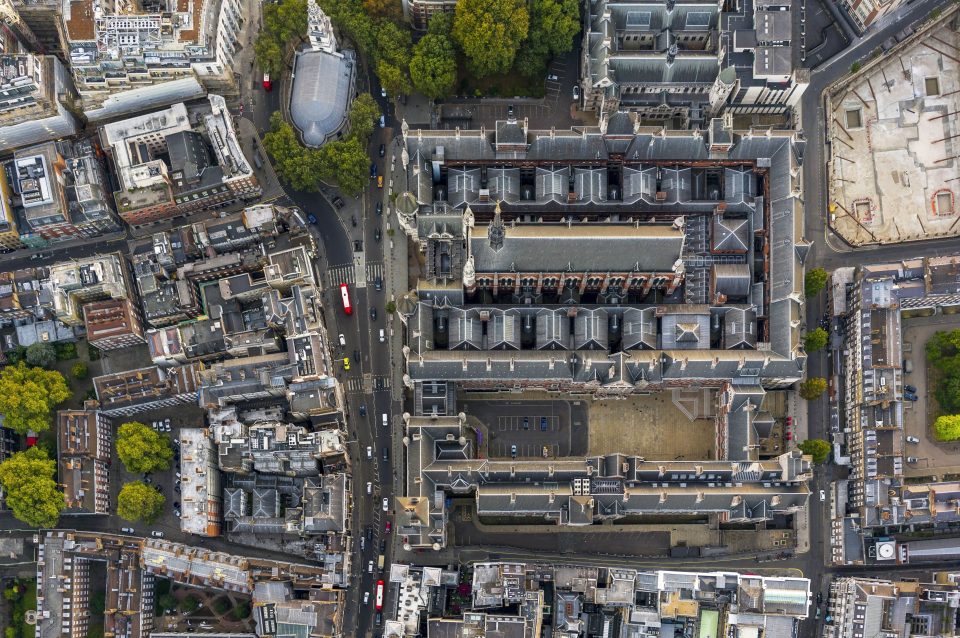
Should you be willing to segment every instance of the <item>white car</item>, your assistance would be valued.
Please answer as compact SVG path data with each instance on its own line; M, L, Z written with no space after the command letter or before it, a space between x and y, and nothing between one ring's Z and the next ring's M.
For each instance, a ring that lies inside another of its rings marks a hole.
M367 569L368 573L373 573L374 565L373 559L372 561L371 559L368 563Z
M338 335L339 342L341 346L345 346L346 344L345 337L342 333Z
M372 448L371 446L367 446L366 451L366 453L368 460L372 459Z
M821 502L824 502L826 499L826 494L825 490L820 489L822 490L819 490L819 497Z
M171 431L171 423L169 418L164 419L164 431L169 432Z
M547 79L550 81L557 81L559 80L558 76L554 74L551 74L547 76Z
M917 444L920 442L918 437L911 436L907 436L905 440L909 443Z
M161 531L151 531L151 536L157 538L163 538L165 534Z
M369 495L373 494L372 493L372 482L367 482L366 485L366 493Z
M128 534L134 534L135 532L134 528L125 527L120 529L122 530L121 531Z
M369 592L364 592L363 603L365 605L369 604Z
M385 498L382 499L382 508L384 512L388 512L389 510L389 499L385 497Z
M385 98L387 97L387 93L385 88L381 87L381 96Z
M579 100L580 96L580 90L579 86L575 85L574 85L572 90L573 94L573 99L575 100Z

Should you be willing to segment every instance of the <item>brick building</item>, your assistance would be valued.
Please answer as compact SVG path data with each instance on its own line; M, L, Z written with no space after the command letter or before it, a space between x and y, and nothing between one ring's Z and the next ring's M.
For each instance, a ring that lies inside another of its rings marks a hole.
M107 514L111 513L110 492L110 467L112 455L112 425L102 411L94 409L84 410L62 410L57 412L58 442L58 460L60 481L64 490L67 513L90 514Z

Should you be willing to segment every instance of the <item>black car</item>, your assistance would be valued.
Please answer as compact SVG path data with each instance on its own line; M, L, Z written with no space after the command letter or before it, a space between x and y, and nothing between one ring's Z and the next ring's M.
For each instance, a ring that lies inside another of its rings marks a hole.
M357 220L355 216L351 215L351 225L354 227L358 226L357 225Z
M371 178L376 178L377 174L377 167L375 163L372 163L370 167L370 174Z
M382 277L378 276L377 276L375 280L375 290L379 291L382 290Z
M385 553L386 549L386 544L385 540L381 540L380 547L380 552L381 554Z
M910 392L904 392L904 398L910 401L917 401L919 397L915 394Z
M917 389L915 386L911 385L905 385L904 388L907 392L913 393L917 393Z
M523 428L524 430L528 430L529 428L529 419L526 417L524 417L523 420Z
M375 617L375 626L379 627L382 623L382 612L377 611Z
M371 320L376 321L377 317L377 313L376 308L371 307L370 310L370 314Z
M385 462L389 461L389 450L387 447L383 447L382 450L382 457Z
M380 157L384 157L385 153L385 145L383 144L382 143L379 147L379 155Z
M372 541L373 535L373 529L371 526L367 526L365 534L368 541Z
M374 233L375 240L379 242L381 239L381 232L380 228L376 228L375 231L375 235Z
M367 411L365 405L361 404L359 411L360 416L362 417L366 416Z
M376 207L376 214L379 216L383 215L382 214L382 202L377 202Z
M818 592L817 595L817 605L823 604L822 603L822 601L823 597L821 592Z

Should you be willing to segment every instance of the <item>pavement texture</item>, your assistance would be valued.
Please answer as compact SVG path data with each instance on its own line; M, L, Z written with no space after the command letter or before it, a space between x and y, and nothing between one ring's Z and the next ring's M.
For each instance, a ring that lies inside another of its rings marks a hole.
M623 400L590 402L589 437L589 455L608 454L614 452L641 456L650 460L714 459L715 455L716 424L712 416L711 404L705 400L710 393L686 393L687 402L668 391L651 395L636 395Z

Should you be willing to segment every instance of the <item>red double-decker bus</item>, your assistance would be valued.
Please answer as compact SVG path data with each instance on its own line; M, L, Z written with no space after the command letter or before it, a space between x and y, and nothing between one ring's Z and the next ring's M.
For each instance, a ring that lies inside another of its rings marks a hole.
M384 580L378 580L377 584L375 602L375 609L378 611L382 610L383 606L384 594Z
M348 291L348 287L346 283L342 283L340 286L340 290L344 312L348 315L352 315L352 306L350 300Z
M272 82L268 73L264 73L262 85L265 91L270 92L272 89Z

